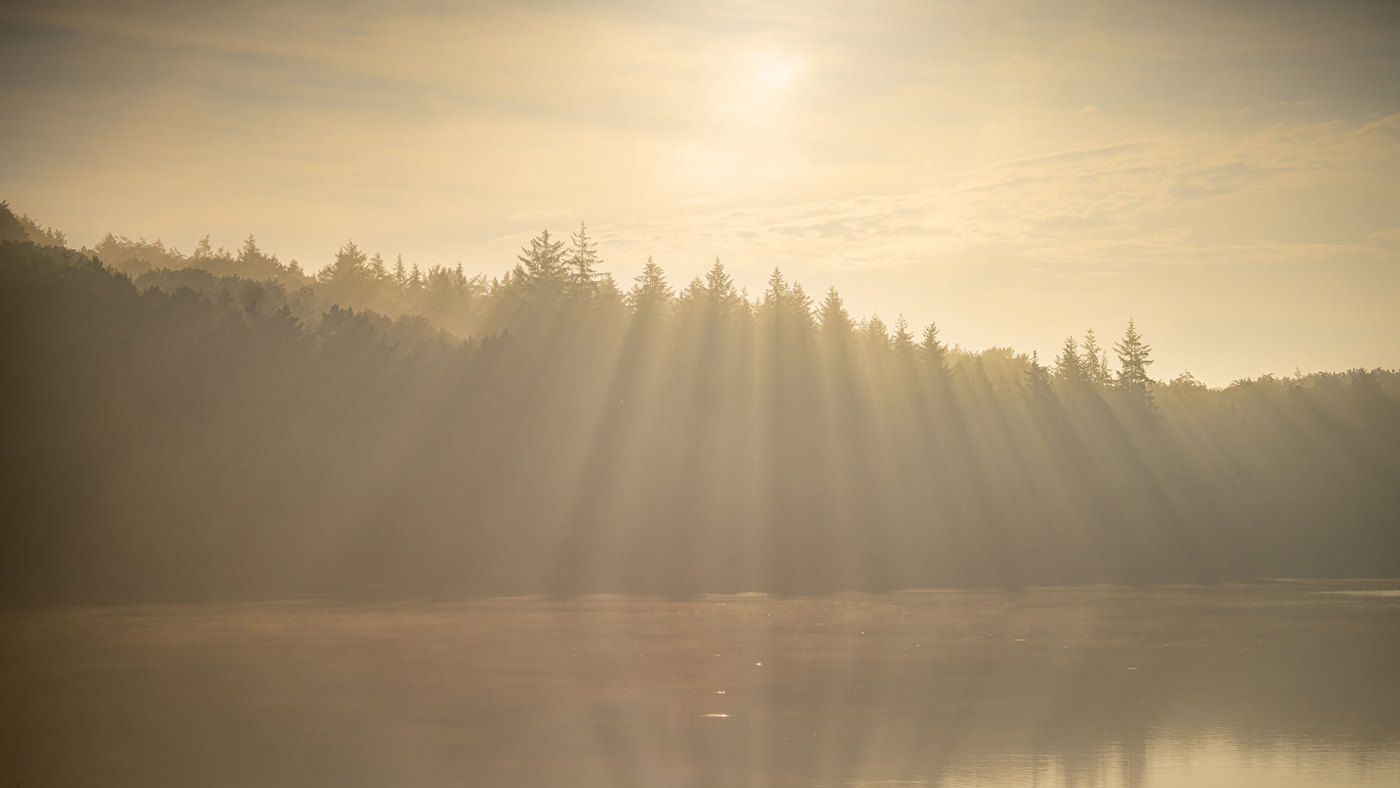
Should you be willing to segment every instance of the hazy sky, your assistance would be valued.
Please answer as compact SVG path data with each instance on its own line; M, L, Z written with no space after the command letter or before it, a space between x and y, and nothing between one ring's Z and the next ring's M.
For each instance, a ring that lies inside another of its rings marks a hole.
M468 270L500 274L531 234L591 223L609 268L626 285L650 253L680 286L717 256L755 293L776 264L814 293L836 284L855 313L938 321L946 338L974 350L1001 344L1052 355L1064 336L1091 327L1114 339L1132 315L1155 350L1159 377L1187 368L1214 385L1247 375L1400 363L1400 3L1326 2L758 2L502 3L396 2L74 3L0 1L0 199L90 246L106 232L165 239L188 253L203 234L233 248L251 231L265 248L319 269L346 239L423 265L462 262Z

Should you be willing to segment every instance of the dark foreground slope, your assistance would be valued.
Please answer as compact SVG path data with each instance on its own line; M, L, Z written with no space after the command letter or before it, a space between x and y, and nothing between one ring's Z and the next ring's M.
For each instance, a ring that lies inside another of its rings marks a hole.
M0 598L9 602L245 597L399 590L417 594L624 590L676 593L759 589L790 592L950 585L1209 580L1266 576L1395 576L1400 570L1400 386L1394 373L1359 371L1247 383L1219 391L1188 385L1158 386L1153 401L1090 382L1007 378L973 357L950 368L921 351L841 326L824 328L780 298L758 306L696 292L690 300L653 309L524 290L507 333L460 343L419 321L332 309L314 322L299 320L258 285L209 292L144 290L93 260L60 248L3 242L0 249L0 366L5 371L0 472L5 514L0 541Z

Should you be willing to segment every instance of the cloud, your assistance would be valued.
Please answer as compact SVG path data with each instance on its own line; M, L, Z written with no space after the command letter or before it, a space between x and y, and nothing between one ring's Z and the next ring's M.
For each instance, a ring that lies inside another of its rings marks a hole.
M510 215L503 217L502 221L513 223L537 222L541 220L571 216L570 212L565 210L551 209L536 210L514 213Z
M1244 115L1253 112L1294 109L1315 106L1318 102L1317 98L1304 100L1280 101L1257 105L1247 106L1234 111L1236 115Z
M1289 196L1302 202L1278 223L1307 222L1307 208L1322 201L1348 198L1330 184L1352 182L1368 173L1397 173L1396 115L1363 123L1274 124L1240 136L1217 133L1128 141L1013 158L942 177L926 188L904 193L861 194L850 198L803 201L760 209L708 211L699 202L683 219L637 219L628 226L629 243L670 254L684 254L681 245L719 252L737 251L729 241L735 226L750 228L743 237L742 255L808 271L862 270L905 265L958 265L984 248L998 246L1030 265L1075 276L1116 275L1140 265L1265 264L1282 260L1377 259L1392 239L1385 228L1368 228L1326 243L1292 240L1287 233L1257 234L1265 208L1248 215L1238 231L1201 232L1198 214L1216 204L1228 215L1245 216L1255 195ZM1376 183L1396 197L1396 186Z

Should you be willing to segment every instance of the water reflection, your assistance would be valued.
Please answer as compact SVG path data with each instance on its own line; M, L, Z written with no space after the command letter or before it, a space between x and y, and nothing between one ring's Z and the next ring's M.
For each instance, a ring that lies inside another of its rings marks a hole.
M793 599L742 596L673 602L617 597L380 604L318 602L11 611L1 616L0 784L205 785L464 785L1087 786L1392 785L1400 783L1400 688L1394 656L1400 641L1400 600L1385 587L1274 584L1254 587L1150 589L1049 589L1019 592L928 592Z

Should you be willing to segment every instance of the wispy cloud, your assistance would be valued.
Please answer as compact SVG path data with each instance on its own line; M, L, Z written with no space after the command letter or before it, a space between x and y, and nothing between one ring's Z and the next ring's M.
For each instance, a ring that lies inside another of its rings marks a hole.
M687 244L719 249L743 249L748 255L805 270L951 264L969 251L992 244L1012 249L1027 262L1073 265L1087 271L1121 270L1124 265L1317 259L1320 255L1376 256L1382 249L1367 229L1340 234L1329 244L1294 239L1289 232L1260 236L1258 215L1241 222L1238 233L1196 232L1196 212L1218 205L1238 216L1253 194L1290 195L1303 201L1293 210L1303 213L1336 182L1364 182L1366 175L1400 170L1400 141L1396 135L1398 115L1362 124L1334 122L1296 126L1275 125L1241 137L1206 135L1132 141L1009 159L969 171L949 174L917 191L798 202L768 208L689 213L682 218L658 217L617 229L619 242L670 249L681 236ZM732 227L750 227L740 246L731 240ZM1308 217L1278 215L1280 226Z

